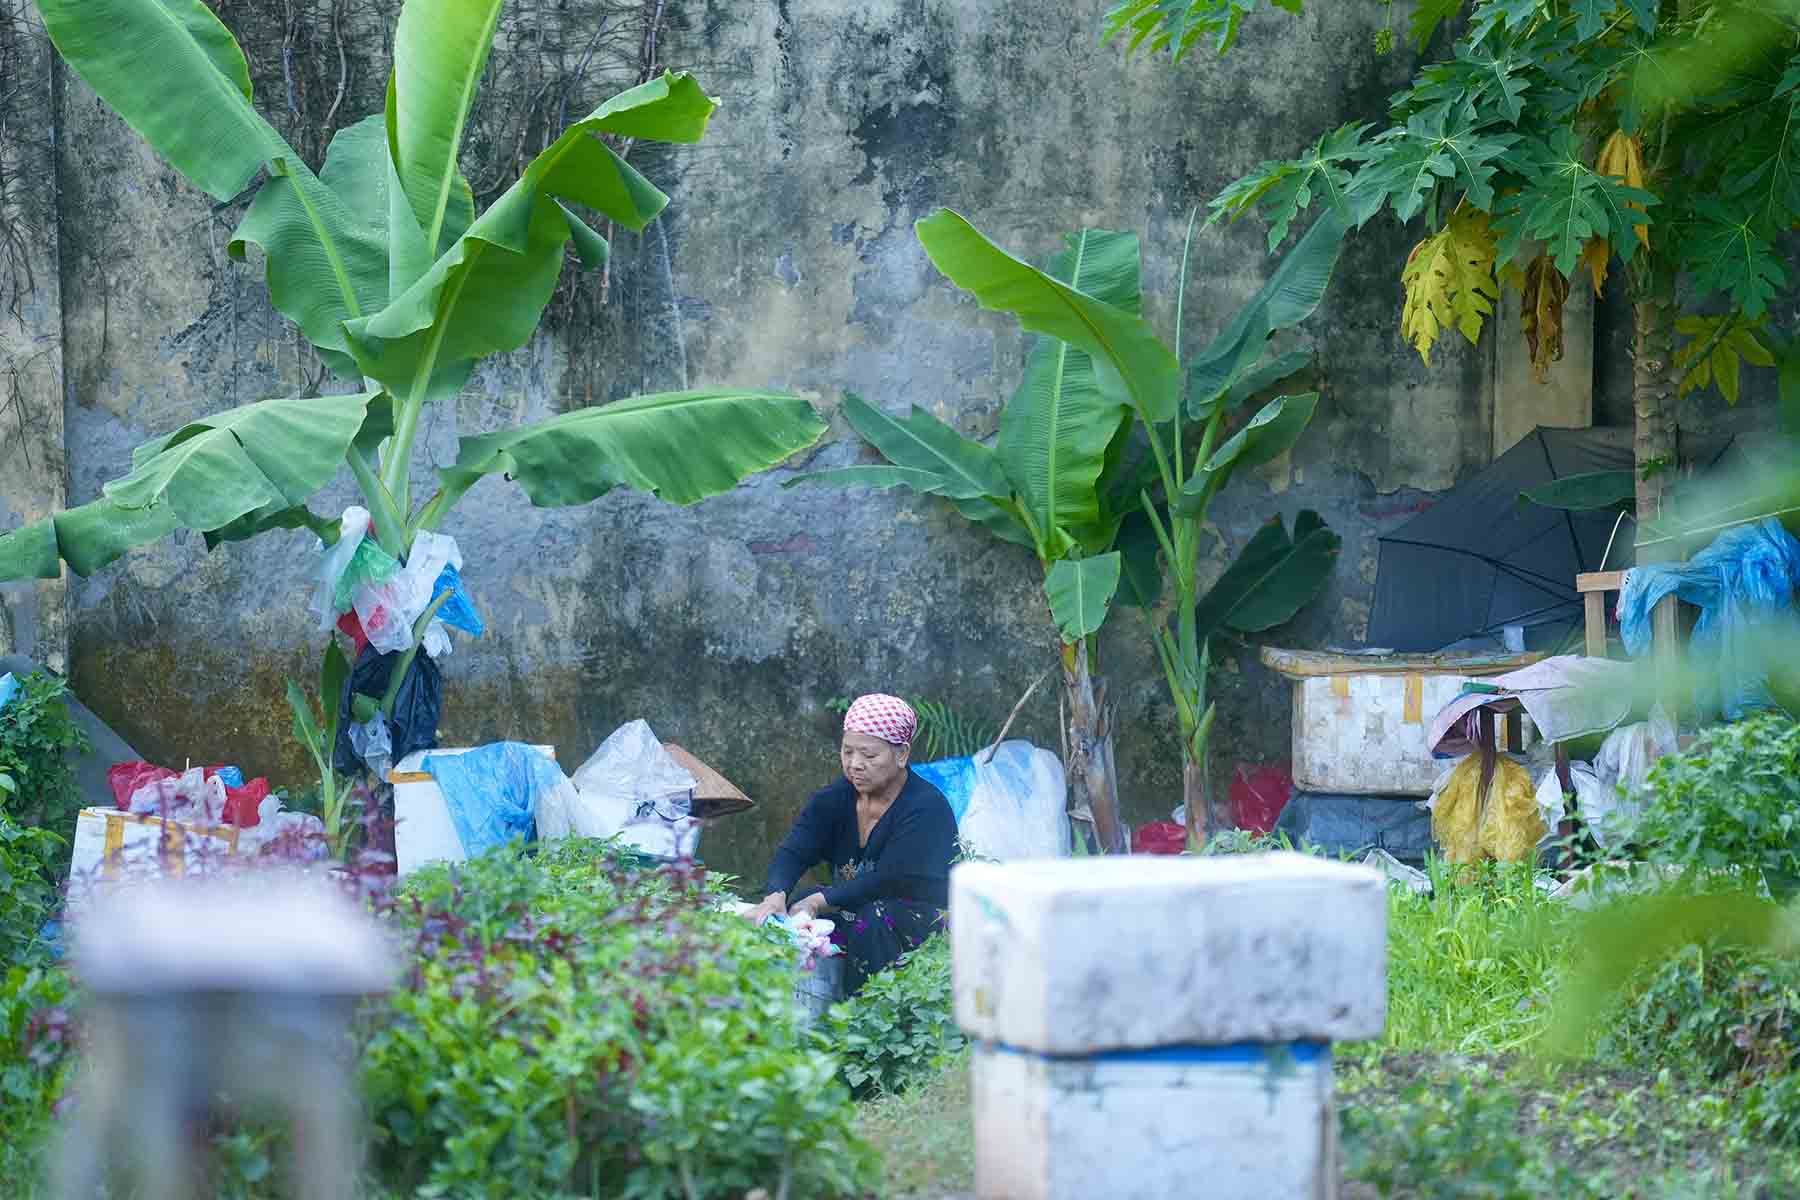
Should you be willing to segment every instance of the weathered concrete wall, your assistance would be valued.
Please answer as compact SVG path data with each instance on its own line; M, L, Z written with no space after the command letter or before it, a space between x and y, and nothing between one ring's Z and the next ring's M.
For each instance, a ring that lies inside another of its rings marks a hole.
M1317 6L1300 18L1253 19L1228 60L1174 68L1095 47L1102 0L772 0L766 3L672 3L661 62L693 69L726 103L703 147L634 157L675 197L668 215L639 239L619 233L609 279L570 282L532 346L482 369L457 403L430 414L423 456L446 463L459 436L645 390L716 384L796 389L831 413L846 389L893 409L917 402L976 435L992 434L1026 348L1011 322L982 312L937 276L912 237L912 222L938 205L954 206L1019 254L1040 257L1081 224L1138 230L1144 237L1147 311L1166 331L1187 211L1246 169L1353 115L1374 113L1411 64L1362 52L1383 17L1379 5ZM491 633L449 659L445 742L511 737L553 741L571 767L620 722L640 715L723 770L763 804L708 835L708 860L754 874L802 796L834 771L831 699L878 687L929 696L998 720L1051 658L1053 641L1029 555L979 534L930 498L779 490L779 473L685 511L621 493L578 511L537 511L503 480L483 483L448 521ZM197 415L318 382L316 359L265 302L258 265L231 264L223 248L243 206L216 205L181 182L71 75L52 92L61 241L36 244L62 290L33 293L38 329L61 333L67 393L36 382L31 409L65 418L70 501L87 500L127 465L131 446ZM1379 222L1350 242L1335 289L1308 334L1322 354L1323 415L1290 456L1237 483L1215 508L1210 575L1271 515L1317 507L1345 541L1328 594L1275 639L1300 646L1357 642L1366 627L1377 536L1489 457L1492 353L1454 348L1428 372L1398 338L1395 319L1405 235ZM168 761L234 759L298 783L305 773L281 698L283 676L310 671L323 638L303 613L312 539L295 532L207 554L198 536L143 549L71 589L73 676L84 699L146 752ZM471 144L469 176L487 194L564 119L630 81L632 2L519 2L509 12ZM396 0L283 6L259 0L219 7L245 44L264 110L315 164L330 132L378 107ZM1102 638L1120 712L1119 765L1130 819L1162 817L1180 797L1172 715L1135 614L1121 614ZM1224 647L1216 678L1218 763L1286 758L1290 696L1243 648ZM1188 349L1199 347L1272 268L1258 225L1203 232L1189 293ZM8 524L58 499L3 462ZM1020 721L1019 732L1056 745L1055 700L1046 688ZM847 463L859 452L839 419L833 439L798 467ZM353 502L347 480L318 507Z

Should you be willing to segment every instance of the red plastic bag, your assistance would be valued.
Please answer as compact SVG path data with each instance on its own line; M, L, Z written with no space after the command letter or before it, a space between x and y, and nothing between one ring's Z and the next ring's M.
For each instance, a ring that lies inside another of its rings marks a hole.
M139 760L116 763L108 768L107 775L109 787L114 797L116 808L122 811L129 811L131 795L145 784L176 776L178 772Z
M242 788L226 788L227 799L223 819L228 824L242 828L258 826L260 819L259 809L262 801L271 793L267 777L259 777L247 781Z
M1293 791L1292 775L1285 766L1237 764L1229 790L1229 799L1235 826L1261 833L1268 833L1273 830Z
M361 656L369 641L356 612L353 608L338 618L337 629L352 640L352 652L349 657L353 663Z
M1183 826L1169 821L1158 821L1143 825L1134 831L1132 839L1132 849L1134 853L1147 854L1178 855L1185 851L1187 843L1187 832Z

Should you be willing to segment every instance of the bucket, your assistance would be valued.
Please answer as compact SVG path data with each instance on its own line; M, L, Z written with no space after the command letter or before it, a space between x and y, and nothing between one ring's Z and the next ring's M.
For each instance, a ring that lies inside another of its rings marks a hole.
M835 1003L843 999L844 969L844 956L839 955L816 960L811 971L800 971L797 976L794 991L795 1000L801 1010L801 1022L808 1025L814 1023Z

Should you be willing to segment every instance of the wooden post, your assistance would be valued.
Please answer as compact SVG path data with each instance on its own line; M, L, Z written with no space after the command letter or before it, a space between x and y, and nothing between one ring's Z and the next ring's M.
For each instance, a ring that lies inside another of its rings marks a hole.
M1624 571L1578 573L1575 583L1577 591L1583 595L1585 612L1585 654L1590 657L1605 657L1607 646L1605 608L1605 593L1618 590L1622 586Z

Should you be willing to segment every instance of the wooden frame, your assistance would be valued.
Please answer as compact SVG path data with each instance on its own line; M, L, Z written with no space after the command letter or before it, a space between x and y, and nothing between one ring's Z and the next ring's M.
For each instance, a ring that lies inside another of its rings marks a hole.
M1605 598L1608 593L1619 591L1623 586L1627 571L1580 573L1576 578L1576 590L1583 595L1585 610L1585 654L1589 657L1605 657L1607 648ZM1672 712L1676 699L1663 682L1675 680L1676 655L1680 634L1678 602L1672 594L1658 602L1652 614L1652 643L1659 693Z

